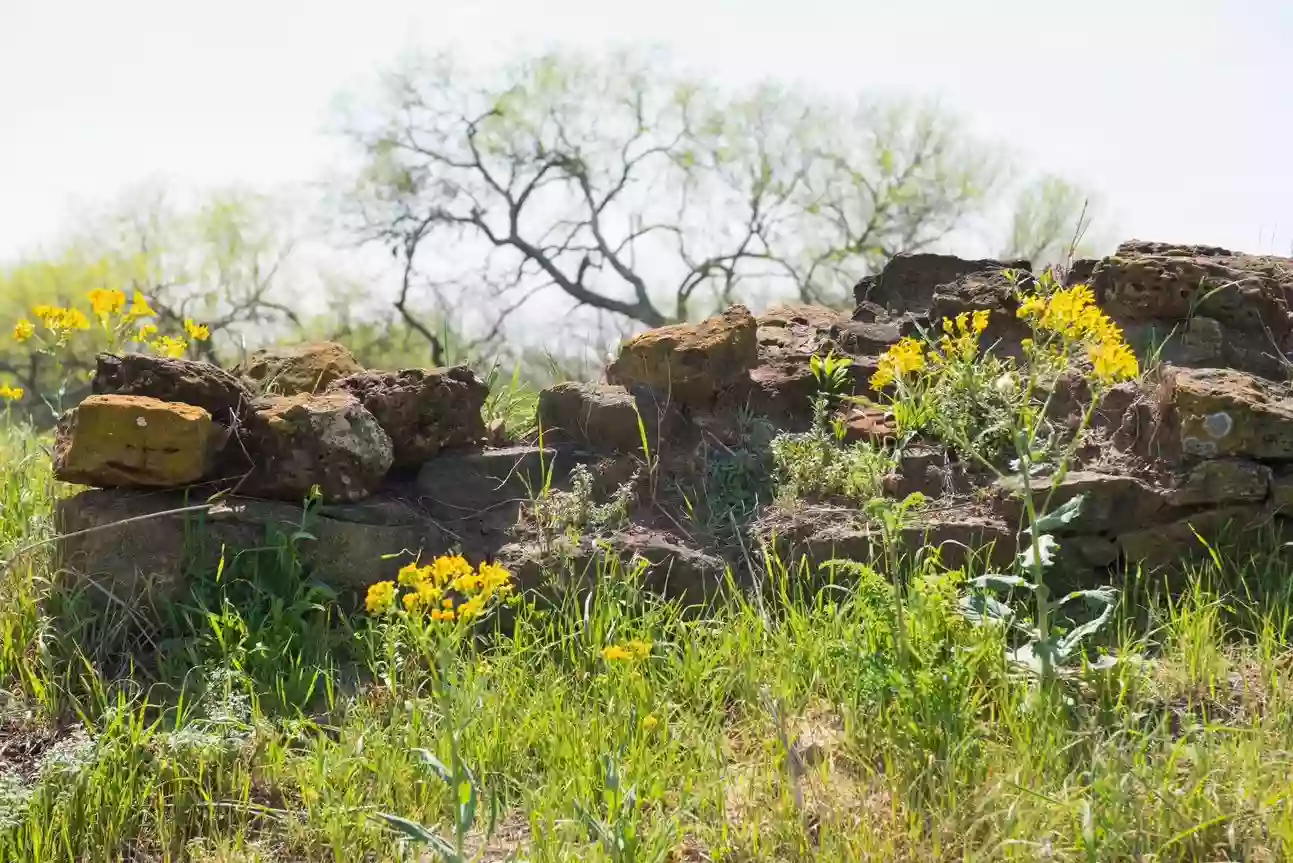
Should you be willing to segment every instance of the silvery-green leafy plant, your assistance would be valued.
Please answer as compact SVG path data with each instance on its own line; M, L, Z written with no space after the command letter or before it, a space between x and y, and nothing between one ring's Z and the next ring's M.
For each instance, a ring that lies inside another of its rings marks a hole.
M1022 634L1026 640L1007 654L1011 663L1047 680L1073 669L1083 657L1083 642L1103 629L1109 622L1116 606L1117 590L1110 587L1073 591L1053 600L1044 578L1045 570L1053 565L1060 544L1049 531L1069 523L1080 514L1084 498L1079 494L1053 511L1039 516L1025 531L1028 541L1015 560L1015 574L988 574L969 580L968 585L974 592L962 597L960 606L963 616L972 623L996 622ZM1096 616L1061 634L1054 627L1056 611L1079 601L1096 610ZM1011 594L1022 592L1032 595L1034 616L1031 622L1024 622L1012 607L993 596L992 592ZM1087 667L1107 667L1115 661L1114 657L1106 656Z

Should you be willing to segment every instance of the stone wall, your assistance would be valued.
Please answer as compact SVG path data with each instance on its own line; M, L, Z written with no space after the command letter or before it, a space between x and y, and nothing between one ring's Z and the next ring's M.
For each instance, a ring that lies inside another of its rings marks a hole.
M300 505L314 488L323 496L308 557L318 573L341 586L361 586L393 572L413 554L434 555L458 547L474 557L495 557L534 579L551 557L586 562L605 552L589 541L558 551L527 527L523 505L549 475L561 483L574 465L588 466L608 488L627 479L643 459L643 438L654 462L628 523L602 545L643 559L660 589L709 589L729 566L739 573L749 567L688 529L668 491L694 477L707 448L740 444L740 416L765 416L777 429L806 429L815 385L808 359L829 349L850 356L854 392L866 394L879 355L898 339L962 311L992 310L987 342L1007 355L1019 349L1015 300L998 262L918 254L894 259L884 271L859 283L852 313L809 306L778 306L756 316L740 305L704 322L657 328L627 340L601 383L563 383L541 393L537 409L544 443L489 447L481 415L486 387L468 368L367 371L340 345L326 344L263 352L230 372L197 361L101 356L93 395L61 419L54 466L58 478L103 489L74 494L59 505L63 560L73 572L105 575L121 593L172 592L218 549L250 548L300 519ZM1074 471L1061 484L1054 503L1081 492L1089 503L1062 536L1066 566L1080 574L1137 564L1171 565L1203 548L1194 534L1241 540L1281 528L1293 508L1293 394L1286 374L1293 345L1293 260L1204 247L1130 242L1102 260L1079 262L1068 278L1089 281L1102 307L1122 326L1145 363L1162 361L1142 384L1122 385L1105 397ZM898 496L919 489L932 500L906 534L911 548L939 547L953 564L969 547L990 544L999 563L1013 555L1019 516L1016 489L995 486L929 441L907 448L885 489ZM874 531L854 508L787 511L770 520L782 549L824 560L841 555L865 560L877 547ZM893 431L883 413L859 409L842 417L852 437L883 439ZM223 494L210 508L174 513L219 491ZM195 531L209 538L199 549L192 540Z

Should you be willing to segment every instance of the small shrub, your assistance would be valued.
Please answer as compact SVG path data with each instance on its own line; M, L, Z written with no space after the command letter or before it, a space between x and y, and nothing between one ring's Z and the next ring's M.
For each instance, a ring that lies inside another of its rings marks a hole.
M805 433L782 433L773 438L771 446L775 485L780 498L842 498L856 502L864 502L881 494L883 477L893 469L893 456L868 443L841 444L835 437L820 429Z
M686 515L697 528L720 544L727 545L735 539L773 497L771 441L775 430L767 419L743 409L737 413L732 446L718 444L703 450L699 484L680 489L686 505Z
M570 473L570 490L547 488L536 495L533 504L533 511L536 524L545 536L576 536L589 532L597 533L618 529L627 521L629 509L634 499L638 473L634 473L626 482L617 487L605 503L597 503L592 475L585 465L578 465Z

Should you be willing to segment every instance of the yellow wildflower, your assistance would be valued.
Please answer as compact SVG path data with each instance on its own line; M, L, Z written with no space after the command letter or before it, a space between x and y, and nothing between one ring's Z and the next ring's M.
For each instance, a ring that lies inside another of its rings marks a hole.
M172 358L177 358L182 357L188 347L188 343L182 339L164 335L159 337L151 343L152 348L161 355Z
M437 610L432 611L430 616L433 621L440 622L450 622L454 621L456 616L454 610Z
M394 582L388 581L382 581L373 584L367 591L366 602L367 611L371 614L380 614L385 613L393 607L396 591Z
M16 342L24 342L31 338L35 332L35 327L30 320L24 318L16 323L13 330L13 337Z
M103 321L120 311L126 304L126 295L119 290L94 289L87 294L93 313Z
M1023 301L1017 311L1017 316L1028 321L1037 329L1049 331L1058 335L1068 343L1096 337L1113 325L1096 305L1093 292L1088 285L1076 285L1055 292L1047 297L1033 296Z
M144 317L155 316L156 313L149 304L147 300L141 292L135 291L133 297L132 303L126 315L128 319L133 320Z
M483 610L488 597L482 593L473 597L460 605L457 610L460 619L466 621L473 619L479 616Z
M450 583L450 588L460 593L473 593L479 590L480 584L479 576L473 570L468 570L457 576Z
M658 726L659 721L655 715L651 714L643 718L643 728L648 731L652 731Z
M136 336L136 341L141 342L147 342L158 332L158 328L154 323L145 324L140 327Z
M25 394L25 390L20 387L13 387L7 384L0 387L0 399L8 401L16 401L22 399Z
M921 370L925 365L925 357L921 342L911 337L904 337L880 357L877 370L873 375L870 382L873 389L881 389L903 376Z
M973 313L973 332L977 335L982 334L988 325L990 317L990 311L986 310L978 310Z
M634 659L633 655L630 651L623 647L618 645L612 645L603 649L601 653L603 659L608 662L624 661Z
M415 611L420 603L420 599L417 593L407 593L402 598L402 602L406 611L411 613Z
M417 583L415 588L421 602L429 607L434 605L441 600L443 593L442 589L427 581L424 580Z
M64 312L62 322L64 328L70 330L84 330L89 329L89 322L87 317L78 309L65 309Z
M1095 378L1102 384L1111 384L1136 377L1139 373L1138 361L1134 353L1127 344L1120 339L1116 340L1110 339L1088 347L1088 355L1091 361Z
M184 320L184 330L189 339L195 341L207 341L210 337L210 332L207 326L198 324L191 319Z
M627 650L637 658L644 659L650 655L653 644L651 640L634 639L627 642L624 646Z
M41 305L33 308L33 315L50 331L57 333L74 330L85 330L89 328L89 319L78 309Z
M496 564L482 563L479 568L479 576L481 583L481 589L490 593L508 593L511 589L511 573L505 568Z
M460 555L442 556L436 559L431 566L430 579L438 586L448 585L461 576L473 574L473 570L470 564Z
M409 563L399 570L397 578L399 584L412 587L415 587L425 579L424 569L420 567L415 563Z

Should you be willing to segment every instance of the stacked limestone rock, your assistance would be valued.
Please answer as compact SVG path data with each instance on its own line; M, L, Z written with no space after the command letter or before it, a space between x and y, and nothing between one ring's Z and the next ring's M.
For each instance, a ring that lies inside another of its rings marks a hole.
M1194 533L1210 538L1251 534L1254 528L1282 528L1285 508L1293 515L1293 394L1286 380L1293 348L1293 259L1244 255L1218 248L1130 242L1102 260L1077 262L1068 280L1090 282L1100 305L1122 326L1145 364L1153 350L1164 365L1145 387L1120 385L1097 407L1092 444L1056 494L1055 504L1079 492L1088 495L1084 515L1065 530L1067 561L1082 570L1126 563L1171 564L1202 549ZM609 385L563 385L543 393L539 412L544 424L594 450L638 449L634 404L651 423L670 413L673 427L713 422L737 406L767 416L782 428L804 428L814 384L808 362L813 353L835 351L852 357L855 392L874 397L867 382L881 353L897 340L964 311L994 311L984 342L1003 354L1015 354L1026 332L1015 317L1016 301L1004 267L1027 272L1028 262L968 261L938 254L896 257L881 273L858 283L852 315L810 306L779 306L756 318L740 305L702 324L666 326L630 339L608 371ZM993 487L987 500L936 445L907 450L900 475L886 485L894 495L918 490L939 501L908 533L909 544L945 546L945 559L958 560L962 546L994 543L996 560L1007 563L1013 554L1019 515L1014 489ZM876 537L855 518L833 522L816 512L810 523L779 526L797 548L819 559L868 556ZM859 410L845 419L856 436L884 437L892 431L876 412Z
M148 592L163 601L180 595L187 576L274 541L299 529L302 503L316 485L325 503L310 531L316 540L301 549L318 576L338 586L360 587L393 573L408 557L393 557L403 551L433 554L472 544L427 516L419 500L418 470L433 462L432 476L463 474L463 464L480 457L484 428L481 413L487 387L467 368L366 372L343 346L325 343L258 352L232 373L202 362L133 355L100 357L92 395L65 416L57 429L54 462L56 478L96 487L59 500L56 515L60 532L71 535L59 544L63 569L93 578L123 600Z
M479 445L485 435L481 413L487 387L466 367L385 373L364 371L344 346L325 343L256 353L238 375L203 362L138 355L100 357L91 395L64 417L58 426L54 464L57 479L98 487L166 488L213 482L262 498L301 501L316 485L326 502L352 502L367 498L383 483L391 469L416 468L443 449Z
M627 340L601 383L563 383L541 392L538 408L544 446L482 447L484 385L467 369L366 372L336 344L260 354L231 374L206 364L135 357L103 357L92 396L65 419L58 432L56 471L61 478L93 485L162 491L88 490L59 503L60 529L71 533L128 521L119 529L82 532L62 546L68 568L108 575L121 596L155 580L181 582L190 552L190 517L169 514L193 499L176 488L202 482L237 490L202 514L207 552L263 546L265 529L298 523L302 498L317 484L326 499L310 551L318 575L337 584L361 586L394 573L401 550L430 556L458 547L474 558L499 558L525 580L546 565L546 544L526 530L523 501L551 477L560 483L574 464L587 464L611 487L626 478L651 453L650 490L628 528L562 554L587 564L605 548L648 560L650 584L664 591L706 589L745 565L687 533L680 503L668 491L692 483L705 448L740 445L737 413L764 416L777 429L803 430L811 421L812 355L832 350L852 357L853 392L866 396L879 355L895 342L963 311L993 311L985 342L1001 353L1014 354L1024 333L1015 316L1016 299L1001 262L918 254L900 258L858 285L852 313L802 305L778 306L757 317L740 305L704 322L655 328ZM1096 408L1091 440L1052 502L1083 493L1088 502L1062 538L1065 563L1078 574L1137 563L1170 564L1202 548L1196 538L1281 526L1293 505L1293 396L1284 373L1293 349L1293 260L1235 254L1222 249L1128 242L1106 259L1078 263L1069 279L1089 281L1101 306L1124 328L1146 366L1151 345L1165 365L1143 386L1119 385ZM885 491L898 497L917 490L934 499L903 537L911 548L936 546L953 566L972 548L991 545L993 562L1008 564L1016 548L1019 490L990 484L932 441L906 447ZM778 513L767 526L785 550L821 561L842 557L865 560L877 550L876 534L854 507ZM886 439L893 431L882 411L858 410L842 418L853 436ZM1082 395L1078 387L1052 404L1056 421L1068 422Z

